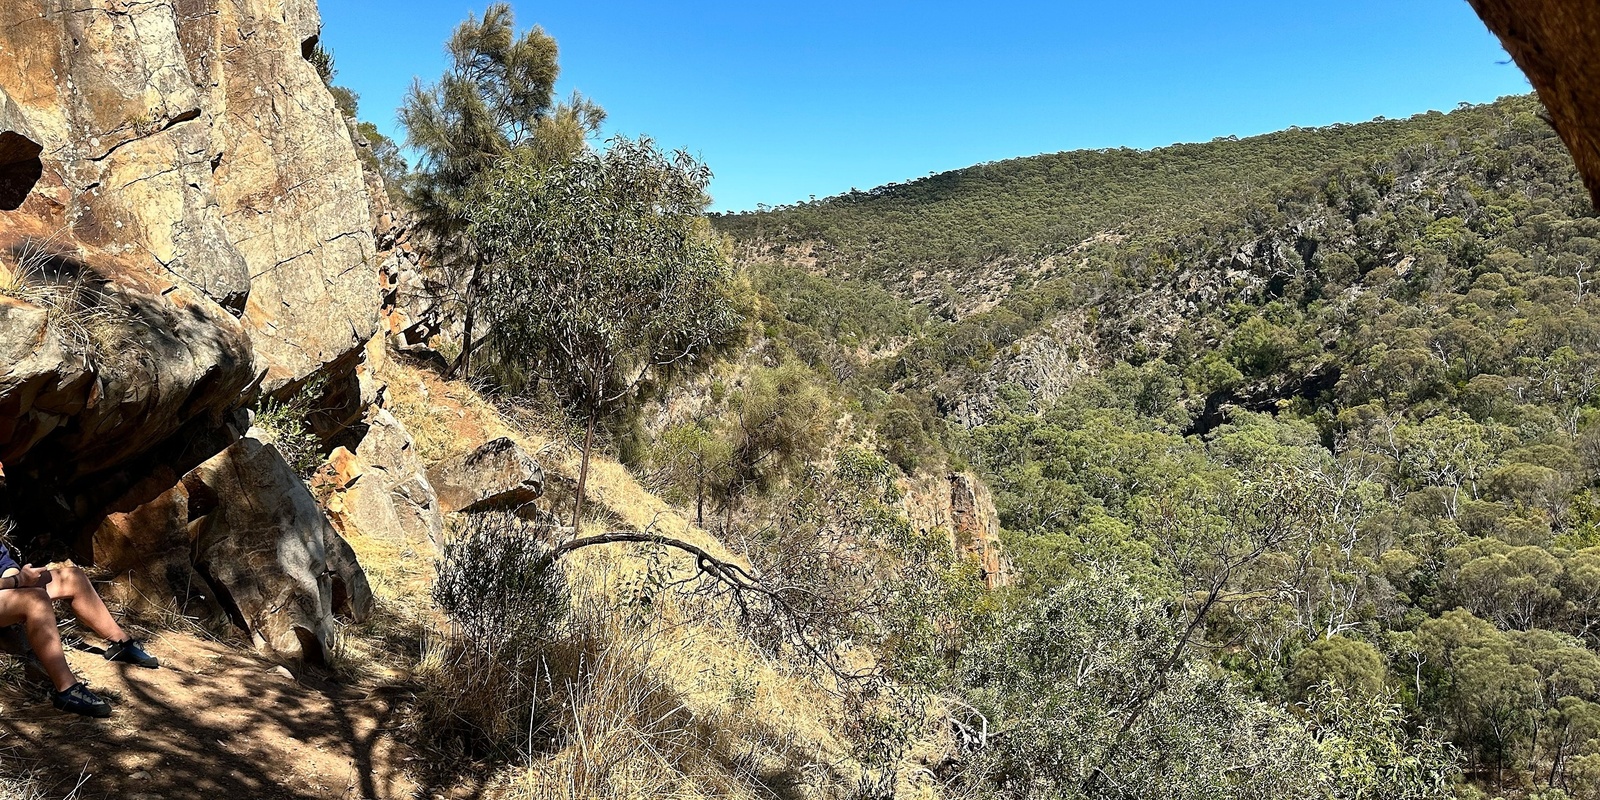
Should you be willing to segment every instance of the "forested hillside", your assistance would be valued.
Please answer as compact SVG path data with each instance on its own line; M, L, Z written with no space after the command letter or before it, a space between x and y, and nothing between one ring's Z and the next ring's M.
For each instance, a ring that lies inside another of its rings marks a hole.
M777 208L767 212L716 216L718 227L759 251L801 246L831 275L867 278L919 299L945 300L939 292L969 294L976 285L992 282L996 269L1008 279L1021 271L1023 280L1052 265L1046 259L1110 237L1152 242L1176 224L1202 218L1229 219L1250 203L1268 201L1337 167L1437 143L1493 126L1505 110L1498 105L1465 106L1448 115L1433 111L1407 119L1289 130L1243 139L1231 137L1146 151L1125 148L1065 152L982 164L920 179Z
M1600 796L1600 337L1600 304L1591 285L1600 227L1570 158L1529 96L1453 112L1152 150L1065 153L983 165L900 185L715 222L736 239L767 302L765 333L827 380L838 380L876 417L881 445L972 464L993 484L1019 586L964 610L960 641L904 673L965 700L997 731L967 776L1011 796L1274 797Z

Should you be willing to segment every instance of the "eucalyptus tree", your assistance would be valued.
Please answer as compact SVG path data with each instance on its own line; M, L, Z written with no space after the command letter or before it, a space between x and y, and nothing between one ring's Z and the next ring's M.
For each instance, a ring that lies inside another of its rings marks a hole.
M712 232L704 215L710 171L685 153L663 154L648 140L617 137L602 152L586 148L566 160L544 161L529 152L505 160L482 185L470 211L470 236L485 262L495 266L481 274L482 312L489 324L486 346L512 391L539 381L587 419L574 519L579 521L596 421L634 396L646 381L661 383L688 368L740 325L731 297L733 271L724 241Z
M546 140L583 142L603 122L604 112L596 105L576 95L567 103L557 103L552 92L559 72L556 41L537 26L517 36L510 4L490 4L481 19L471 15L457 27L446 46L450 59L444 74L432 85L414 82L399 113L408 146L418 154L417 167L406 192L420 227L430 236L432 262L443 274L444 299L458 305L464 325L462 353L455 369L467 369L475 341L474 327L484 261L466 234L469 221L464 211L478 181L512 153L527 146L546 157L572 151L571 145L552 149Z

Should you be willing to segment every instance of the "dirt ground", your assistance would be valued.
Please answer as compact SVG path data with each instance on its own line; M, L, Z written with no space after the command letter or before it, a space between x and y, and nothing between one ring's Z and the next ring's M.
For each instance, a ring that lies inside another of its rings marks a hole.
M81 781L78 798L133 800L305 800L335 798L386 800L418 796L419 788L407 773L419 765L394 733L402 693L339 685L310 678L291 680L271 661L190 635L167 632L147 642L147 649L163 661L157 671L103 661L97 646L82 645L68 652L74 671L117 707L110 720L89 720L54 710L43 689L11 680L0 682L0 743L10 768L20 766L45 778L51 797L64 797Z

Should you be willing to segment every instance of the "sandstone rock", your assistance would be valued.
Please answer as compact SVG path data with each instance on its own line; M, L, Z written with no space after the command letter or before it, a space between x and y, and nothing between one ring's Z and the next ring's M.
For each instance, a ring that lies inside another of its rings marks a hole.
M332 379L353 373L378 323L377 257L365 181L347 128L315 70L305 59L320 23L311 0L198 0L182 3L86 2L70 8L47 0L0 3L0 263L14 272L26 251L52 252L54 278L87 279L140 324L128 334L124 368L114 372L39 325L39 310L13 303L0 318L0 457L13 464L35 449L53 466L71 464L69 479L101 470L149 449L191 418L224 413L245 399L260 370L266 391L286 391L319 373Z
M312 410L307 418L310 428L322 441L331 443L347 439L351 427L362 421L368 411L382 404L386 386L373 375L370 360L375 349L381 354L382 337L375 337L353 358L353 366L341 362L330 366L326 381L322 383L320 396L309 404Z
M223 220L253 279L244 319L267 373L265 387L269 392L339 362L352 369L364 343L377 332L379 301L376 273L376 248L371 232L365 179L346 125L314 68L304 59L321 26L314 1L308 0L286 3L263 0L224 2L194 3L212 7L216 54L227 55L210 62L211 105L219 110L218 134L228 149L215 170L216 195Z
M364 615L370 600L361 566L275 449L233 423L237 411L259 389L283 396L317 380L326 395L313 425L328 437L360 423L383 389L362 363L380 321L379 263L396 253L401 234L373 230L395 222L375 205L346 124L307 58L321 26L314 0L187 0L177 3L10 1L0 4L0 286L0 457L11 469L20 513L94 532L79 543L102 567L170 588L195 581L197 565L233 618L279 653L317 659L325 655L331 612ZM439 512L418 464L404 480L367 468L373 498L398 497L388 512L398 523L437 533ZM383 503L358 504L360 514L384 515Z
M998 515L988 488L973 475L966 473L954 473L949 476L951 495L951 518L955 546L973 557L980 565L983 579L992 590L1007 582L1007 567L1002 558L1000 546Z
M372 597L366 578L348 544L336 533L304 484L271 445L260 440L261 431L253 432L185 476L183 484L190 497L189 524L195 567L209 580L237 623L256 636L259 642L276 654L324 663L332 637L332 613L341 610L359 621L370 611Z
M437 336L459 337L459 316L447 313L451 297L460 297L461 288L449 285L443 272L425 268L421 254L411 239L412 225L410 219L395 219L392 238L384 241L391 246L380 266L380 283L382 287L384 327L389 341L397 350L426 358L441 357L429 344Z
M398 514L394 497L358 456L341 446L335 449L314 480L315 493L336 528L345 535L359 534L380 537L397 536L406 531Z
M255 377L248 338L241 326L220 307L188 289L147 276L123 255L83 245L71 248L54 239L45 221L0 213L0 278L23 273L21 298L0 298L0 460L15 465L34 449L43 457L33 462L62 482L102 470L152 448L195 418L215 418L239 404Z
M514 442L505 437L486 442L467 455L437 465L427 473L437 493L443 511L471 513L494 510L514 510L536 499L543 493L544 477L540 466Z
M105 517L92 537L94 565L113 573L145 572L158 579L165 576L155 572L168 564L182 564L186 571L191 545L187 529L189 521L189 493L179 476L164 466L128 490ZM154 499L142 499L154 493Z
M401 528L413 539L425 539L437 546L443 529L442 505L425 467L416 452L412 438L401 422L385 409L377 409L369 415L367 430L356 452L391 497Z
M946 475L920 475L901 481L902 506L912 526L925 533L941 529L948 535L952 549L971 558L978 564L981 578L991 590L1009 583L1009 567L1001 551L998 516L988 489L977 477L968 473L950 473Z

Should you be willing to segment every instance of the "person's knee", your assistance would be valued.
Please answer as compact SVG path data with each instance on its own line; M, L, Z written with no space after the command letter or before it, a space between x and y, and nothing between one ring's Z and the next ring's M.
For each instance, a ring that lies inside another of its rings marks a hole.
M69 587L76 590L92 587L88 577L82 569L74 565L68 565L51 569L52 582L60 581L63 587Z
M17 607L27 619L32 620L44 617L54 620L54 607L52 599L44 588L23 588L11 590L16 593L14 599Z
M86 573L76 566L68 565L67 566L52 568L50 572L51 580L47 587L48 593L55 599L69 601L93 592L93 587Z
M0 591L0 624L13 624L22 623L30 625L43 624L53 627L55 618L53 601L43 588L20 588Z

